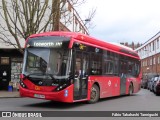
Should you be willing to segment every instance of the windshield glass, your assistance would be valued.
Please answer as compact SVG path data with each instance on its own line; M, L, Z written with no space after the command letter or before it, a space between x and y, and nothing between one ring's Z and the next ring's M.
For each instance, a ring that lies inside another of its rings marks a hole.
M55 77L57 76L58 77L67 76L69 73L70 60L69 56L69 50L66 50L58 48L27 48L25 52L25 59L23 73L27 75L51 75Z

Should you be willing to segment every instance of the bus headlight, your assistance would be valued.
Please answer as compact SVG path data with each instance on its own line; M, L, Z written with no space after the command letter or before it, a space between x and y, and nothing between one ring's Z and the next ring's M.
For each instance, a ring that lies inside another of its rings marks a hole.
M58 86L55 90L55 91L59 91L67 87L67 84L65 84Z
M53 83L50 85L54 86L58 86L60 84Z
M22 82L24 81L20 80L20 84L23 88L27 88L27 86Z

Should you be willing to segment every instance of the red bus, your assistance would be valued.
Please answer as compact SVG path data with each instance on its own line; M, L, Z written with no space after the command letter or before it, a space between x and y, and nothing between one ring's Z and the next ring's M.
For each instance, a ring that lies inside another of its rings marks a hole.
M83 34L71 32L47 32L45 33L35 34L30 36L26 41L24 59L23 68L21 76L20 85L20 95L23 97L27 97L43 99L57 101L65 102L69 102L88 101L89 103L93 103L97 102L101 98L105 98L114 96L127 95L138 92L140 89L141 76L140 65L140 59L137 53L129 48L99 40Z

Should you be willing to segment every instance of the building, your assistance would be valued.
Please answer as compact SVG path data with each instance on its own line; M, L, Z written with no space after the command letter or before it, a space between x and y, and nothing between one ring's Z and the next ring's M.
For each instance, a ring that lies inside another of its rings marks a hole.
M15 88L19 87L17 86L18 84L20 75L22 68L23 55L16 49L10 49L4 48L6 49L0 49L0 90L7 90L8 88L9 83L11 80L13 87L14 85L14 89Z
M23 54L21 53L13 46L9 44L5 43L4 42L0 40L0 90L8 90L8 88L9 84L13 86L14 89L18 88L18 84L20 79L20 74L22 69L23 59ZM89 34L88 31L87 27L86 27L84 22L79 15L72 5L71 5L69 1L67 0L65 3L64 8L63 8L66 12L60 15L59 26L59 31L67 31L78 32L86 34ZM23 38L21 41L20 39L21 45L22 46L24 46L25 41ZM65 21L67 20L68 22ZM10 39L12 39L11 37Z
M60 21L59 30L63 31L67 31L78 32L89 35L89 32L86 26L86 25L85 21L87 20L82 20L78 13L75 9L71 4L69 1L70 0L67 0L67 1L63 7L62 10L65 11L67 11L60 15Z
M159 32L156 34L151 38L143 44L143 45L136 49L136 50L138 53L141 59L141 63L142 73L144 74L153 73L160 74L160 32Z
M136 45L133 41L131 44L127 42L120 42L120 44L121 44L128 47L132 48L134 50L141 46L143 44L137 43Z

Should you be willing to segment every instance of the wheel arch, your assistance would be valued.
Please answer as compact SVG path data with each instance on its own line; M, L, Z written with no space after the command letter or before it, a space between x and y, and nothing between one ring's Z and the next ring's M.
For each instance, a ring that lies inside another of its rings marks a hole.
M100 86L98 82L94 82L92 86L95 85L97 85L100 91Z
M100 94L99 98L101 98L101 90L100 83L96 82L95 82L91 85L94 86L92 85L97 85L97 86L99 89L99 96Z
M90 98L88 102L89 103L96 103L100 98L100 84L99 83L95 81L92 85L91 87L91 91L90 92L92 91L92 87L95 87L95 85L98 90L98 97L94 100L96 101L92 101L91 98L91 93L89 97L90 97Z
M129 88L131 84L132 86L132 93L134 93L134 85L132 81L129 83L128 90L129 92Z

